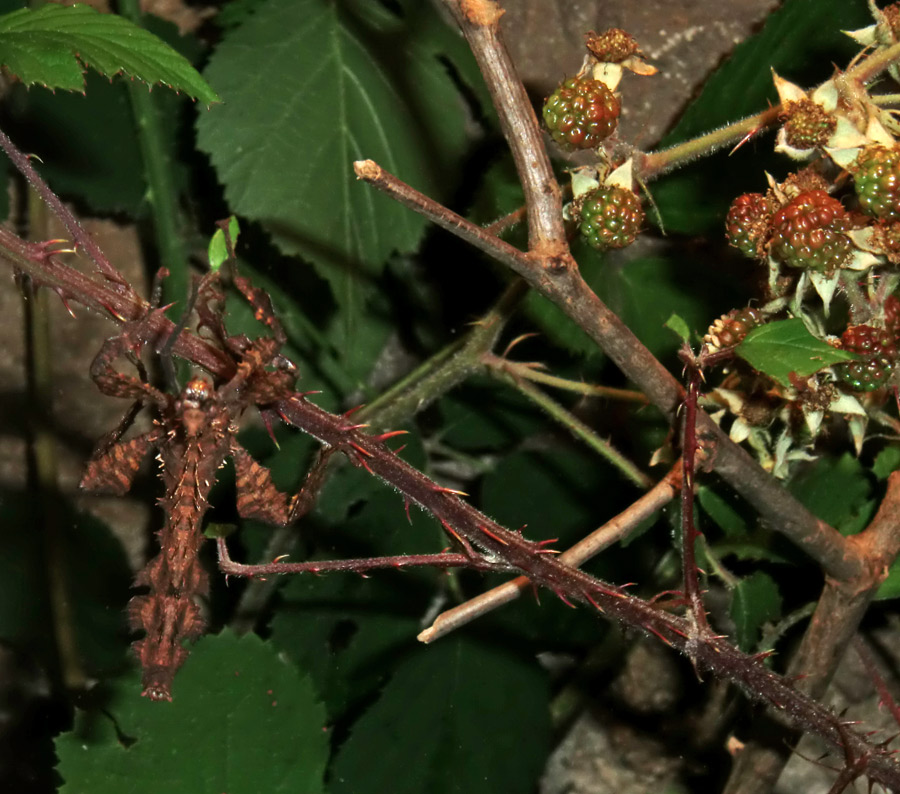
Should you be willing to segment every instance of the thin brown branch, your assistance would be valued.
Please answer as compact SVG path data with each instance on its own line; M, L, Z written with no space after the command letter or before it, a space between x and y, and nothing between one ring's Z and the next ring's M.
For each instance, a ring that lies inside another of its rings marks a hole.
M511 566L462 553L447 552L435 554L407 555L333 560L315 560L298 563L276 561L260 564L244 564L233 561L229 555L225 538L219 537L217 543L219 569L226 575L253 578L290 574L340 572L365 573L373 570L394 569L398 570L415 567L432 567L440 569L465 568L488 572L508 572Z
M110 262L97 244L72 213L53 192L32 166L30 157L19 150L5 133L0 130L0 146L36 192L60 220L72 237L72 241L88 255L102 275L131 297L136 297L134 291L128 282Z
M698 571L696 560L696 541L699 534L696 528L694 516L694 475L699 449L696 430L697 402L700 388L701 374L698 367L689 362L687 366L688 387L684 403L682 437L682 487L681 491L682 571L684 586L684 594L691 615L699 630L708 631L709 627L700 589Z
M568 248L562 217L562 195L543 143L542 133L530 101L500 34L499 23L503 10L492 0L444 0L445 5L455 17L478 63L498 114L501 128L511 150L526 200L529 234L529 249L541 256L544 263L554 267L574 266Z
M680 462L662 480L625 510L558 556L560 563L574 567L579 567L605 549L627 536L641 523L670 502L681 489L681 469ZM520 576L439 614L430 626L418 635L420 642L429 643L516 599L533 584L526 576Z

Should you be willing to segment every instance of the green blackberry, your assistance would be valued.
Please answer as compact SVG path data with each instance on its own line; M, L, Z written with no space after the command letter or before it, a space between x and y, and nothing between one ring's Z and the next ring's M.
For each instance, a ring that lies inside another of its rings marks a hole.
M850 259L853 249L851 242L842 232L851 229L849 217L840 202L830 196L823 190L812 190L800 194L775 214L771 220L772 232L770 250L773 255L791 267L827 272L832 272Z
M870 392L883 387L889 380L893 372L898 353L895 341L891 332L866 325L848 327L841 336L841 345L843 349L861 356L860 360L840 363L834 366L835 373L839 380L849 385L853 391Z
M553 140L566 149L594 149L614 132L617 126L621 106L616 97L604 83L593 79L575 77L563 82L546 101L543 108L543 118Z
M640 229L644 216L640 200L633 191L623 187L612 185L604 185L585 195L578 210L580 232L595 249L623 248L633 242Z
M764 245L772 213L771 204L762 193L748 193L737 197L732 203L726 218L726 236L730 245L736 248L749 258L764 258Z
M780 118L784 123L785 139L788 145L796 149L805 150L824 145L836 128L836 119L825 111L823 107L810 99L805 98L795 102L788 102L784 111Z
M893 221L900 219L900 149L876 144L862 148L855 164L851 170L854 177L855 188L862 211L866 214L880 219Z

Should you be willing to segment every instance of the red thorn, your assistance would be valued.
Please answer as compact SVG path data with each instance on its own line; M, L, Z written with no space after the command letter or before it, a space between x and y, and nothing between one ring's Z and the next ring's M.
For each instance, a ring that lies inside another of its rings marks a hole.
M361 424L356 424L343 427L342 429L344 432L348 432L369 427L369 423L359 423Z
M672 648L672 644L669 639L665 637L659 632L652 627L646 625L645 629L646 628L659 638L663 642L668 646Z
M445 521L441 521L443 528L462 545L465 547L467 545L462 537L445 522Z
M584 595L591 605L596 608L599 612L604 613L605 611L603 608L589 593L585 593Z
M437 485L433 485L432 488L433 492L448 494L463 497L470 495L463 491L449 488Z
M392 450L392 454L397 455L405 449L407 445L406 446L405 444L395 450Z
M477 527L485 534L492 538L503 545L509 545L508 541L507 541L483 526Z
M73 319L76 319L76 315L71 308L65 296L64 292L61 289L57 288L55 290L59 297L64 307L69 314Z
M410 503L409 499L405 497L404 500L404 507L407 519L409 524L412 524L410 513Z
M389 439L396 436L408 434L409 431L403 430L394 430L396 431L391 431L380 434L381 435L372 436L372 439L377 442L384 442Z
M371 458L375 456L370 452L355 442L350 440L349 444L361 454L365 456Z
M354 407L343 413L342 416L345 418L347 418L364 407L364 403Z
M265 427L270 438L275 445L276 449L280 450L280 446L274 434L270 415L267 411L266 413L262 413L262 417ZM283 420L284 420L284 415L279 414Z
M575 605L570 601L566 598L562 591L554 589L554 591L558 598L564 602L568 606L574 609Z
M370 475L375 476L375 475L365 458L357 455L358 464L362 466Z
M123 323L127 322L126 318L117 312L106 303L101 301L101 304L114 318Z

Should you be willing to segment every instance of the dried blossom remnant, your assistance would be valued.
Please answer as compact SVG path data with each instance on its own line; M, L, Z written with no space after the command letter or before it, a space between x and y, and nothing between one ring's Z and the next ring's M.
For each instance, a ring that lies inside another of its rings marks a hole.
M591 30L585 37L585 45L589 52L601 62L620 63L630 56L640 53L637 41L627 32L618 28L611 28L599 34Z
M104 394L155 403L158 414L153 431L133 439L102 446L88 465L82 481L82 488L120 494L127 491L147 450L157 448L165 492L160 502L166 520L158 535L160 551L137 576L135 584L149 591L131 599L128 612L131 628L144 634L133 646L143 669L143 694L153 700L170 700L174 676L189 654L184 642L193 642L203 634L206 626L197 600L208 595L209 578L199 561L203 522L216 473L229 455L235 457L238 474L238 510L241 515L283 525L290 520L297 497L287 498L276 490L267 471L253 461L236 439L237 420L248 406L264 406L291 394L295 377L294 366L277 354L285 338L266 295L239 276L234 283L252 305L258 318L273 332L252 341L243 336L227 336L220 311L224 302L213 275L204 279L198 290L197 312L200 322L235 360L234 375L218 388L204 378L191 378L177 398L162 393L142 381L116 371L112 362L124 355L137 352L151 340L152 314L126 326L120 336L107 340L91 367L92 375Z

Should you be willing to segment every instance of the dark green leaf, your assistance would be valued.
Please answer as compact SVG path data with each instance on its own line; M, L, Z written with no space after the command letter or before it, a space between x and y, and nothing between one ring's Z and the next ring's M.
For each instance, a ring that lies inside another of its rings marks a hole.
M674 311L682 318L689 329L706 329L710 318L722 313L745 299L736 297L734 281L721 269L711 270L706 262L694 262L682 255L668 258L648 257L626 262L605 262L594 279L585 276L602 298L657 357L673 356L682 343L665 326Z
M674 312L664 324L664 326L674 333L686 343L690 342L691 333L688 325L683 318Z
M747 536L748 526L746 521L739 511L737 502L733 495L723 496L709 486L701 486L697 491L697 497L700 505L706 513L727 536Z
M494 794L523 794L534 791L549 748L549 692L545 674L532 659L525 660L463 637L451 637L421 648L401 664L377 701L352 728L350 737L339 751L333 767L332 794Z
M50 665L55 651L53 644L53 611L48 599L48 576L52 576L54 585L63 587L67 602L71 605L75 647L82 663L90 673L110 670L121 664L125 655L127 627L124 611L130 592L132 575L120 543L103 524L89 516L75 512L62 502L58 513L49 515L19 495L4 492L0 509L0 533L4 550L0 558L0 640L30 651ZM46 520L55 522L61 534L51 542L61 544L62 568L48 574L45 544L49 542Z
M415 636L420 629L419 619L435 595L440 575L431 569L410 569L406 571L376 571L363 578L345 572L291 577L282 591L282 604L272 623L272 640L312 675L333 720L382 686L394 664L416 646ZM358 479L350 469L343 470L348 476L332 488L343 494L343 510L351 512L348 519L338 513L337 523L324 530L315 555L318 559L352 558L421 552L434 554L446 545L446 537L434 521L413 506L407 519L403 498L376 483L377 491L366 488L354 495L345 489Z
M0 17L0 63L26 85L40 84L53 89L84 90L84 67L90 67L110 78L121 73L149 84L162 84L206 103L219 102L218 97L184 57L155 36L114 14L103 14L86 5L64 6L50 3L34 10L26 8Z
M859 459L849 453L845 453L839 458L821 457L809 468L805 470L789 484L789 490L817 516L846 535L856 534L865 527L874 513L876 502L870 498L872 489L868 476Z
M100 711L78 713L73 730L57 739L58 772L63 779L62 794L157 794L161 791L290 794L320 794L328 750L324 711L308 681L281 659L271 646L253 635L240 638L225 632L200 640L176 678L173 703L159 703L140 697L140 676L137 671L115 682L111 696Z
M887 577L882 583L876 593L875 598L878 600L883 600L892 599L900 597L900 561L895 561L891 566Z
M794 318L766 324L752 330L735 349L735 353L756 369L772 377L784 386L791 386L789 375L794 372L798 377L806 377L832 364L856 359L854 354L833 347L813 336L807 329L802 319Z
M893 472L900 468L900 446L895 443L888 446L879 452L872 467L873 473L880 479L886 479Z
M201 113L198 122L199 147L210 154L233 210L263 223L283 250L304 255L331 283L338 303L348 311L347 322L356 322L363 308L360 295L373 291L370 281L393 250L410 251L417 246L424 229L424 220L354 178L352 161L368 157L430 195L439 195L450 187L465 141L457 91L428 41L420 41L405 24L388 30L374 28L370 14L361 20L342 5L320 0L268 0L238 27L227 33L205 72L226 103Z
M735 641L741 649L748 652L753 651L759 639L760 630L764 623L776 620L781 616L782 600L778 587L772 577L761 571L757 571L743 580L734 588L730 613L735 624Z

